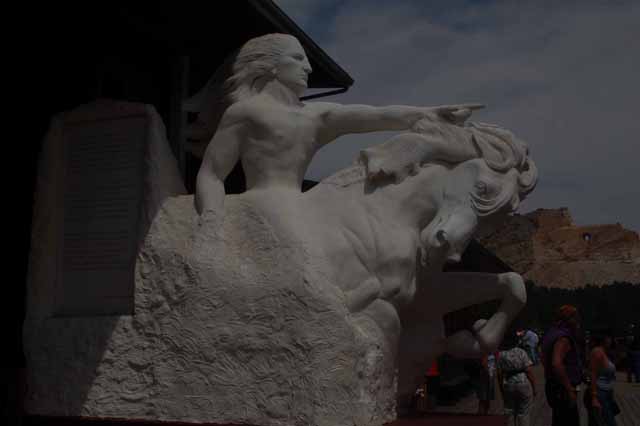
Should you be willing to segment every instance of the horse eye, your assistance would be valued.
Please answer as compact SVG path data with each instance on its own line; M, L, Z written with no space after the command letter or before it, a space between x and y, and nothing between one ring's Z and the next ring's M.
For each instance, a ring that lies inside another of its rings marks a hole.
M485 194L488 192L488 188L486 183L481 181L480 182L476 182L475 187L477 193L481 194Z

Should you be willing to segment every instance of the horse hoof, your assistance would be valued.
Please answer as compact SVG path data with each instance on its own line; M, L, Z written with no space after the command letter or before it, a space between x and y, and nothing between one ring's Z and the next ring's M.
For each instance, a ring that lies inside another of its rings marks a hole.
M480 319L476 321L475 321L472 327L472 330L476 333L477 333L486 325L488 321L485 319Z

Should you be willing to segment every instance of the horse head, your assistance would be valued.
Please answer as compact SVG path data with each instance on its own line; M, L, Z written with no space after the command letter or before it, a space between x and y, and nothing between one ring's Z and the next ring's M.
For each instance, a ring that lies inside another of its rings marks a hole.
M481 222L494 222L515 211L520 203L535 186L537 179L537 169L528 155L528 149L525 143L515 138L512 133L494 126L483 124L471 124L468 128L477 157L464 161L452 167L442 188L442 198L436 216L421 233L426 263L441 264L442 260L456 262L460 260L461 256Z
M527 145L508 131L497 126L483 123L470 123L463 127L441 123L428 123L417 127L418 131L398 136L378 147L363 151L360 158L370 179L390 178L397 183L412 175L424 173L432 179L422 186L438 193L430 196L436 203L435 216L425 217L424 224L420 237L423 248L423 262L438 267L448 261L457 262L466 248L478 226L485 222L491 223L516 210L519 204L534 187L537 181L537 169L530 157ZM430 168L439 168L443 173L425 173Z

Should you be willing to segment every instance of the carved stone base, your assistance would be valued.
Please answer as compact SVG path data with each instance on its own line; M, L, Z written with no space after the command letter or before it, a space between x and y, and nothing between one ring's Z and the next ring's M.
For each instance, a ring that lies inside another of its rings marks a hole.
M226 220L221 227L213 216L197 220L191 196L169 198L158 212L139 255L136 268L135 314L128 316L28 319L25 325L25 344L28 362L28 393L25 406L28 413L41 415L126 418L191 422L237 423L263 425L380 425L395 419L395 376L385 340L375 323L360 318L357 323L347 311L342 296L308 259L305 248L274 231L272 225L238 197L228 197Z

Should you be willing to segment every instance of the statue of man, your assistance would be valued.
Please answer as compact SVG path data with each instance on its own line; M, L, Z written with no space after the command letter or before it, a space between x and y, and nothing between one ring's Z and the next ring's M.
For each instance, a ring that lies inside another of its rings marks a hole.
M243 166L248 191L275 187L300 192L304 175L313 156L320 148L345 134L410 129L419 119L462 124L481 105L473 104L436 107L346 105L324 102L305 103L298 100L307 87L308 76L312 70L304 49L295 37L283 34L269 34L250 40L226 60L203 89L184 104L186 111L199 112L198 123L206 134L213 135L206 149L196 183L195 206L199 215L209 210L222 211L224 199L224 180L240 158Z

